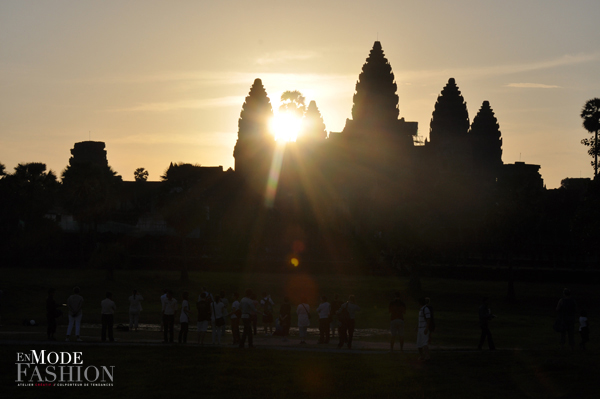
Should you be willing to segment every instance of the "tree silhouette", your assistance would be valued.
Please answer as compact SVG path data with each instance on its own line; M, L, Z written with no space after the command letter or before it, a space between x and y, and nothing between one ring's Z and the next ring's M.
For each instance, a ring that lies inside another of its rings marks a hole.
M143 168L137 168L134 172L134 177L136 182L143 182L147 181L149 174L149 172Z
M501 134L497 120L492 110L488 101L484 101L478 113L473 120L471 127L470 134L475 143L474 154L474 159L477 165L490 169L496 169L502 165L502 143Z
M299 136L299 140L323 140L327 138L326 127L324 123L320 112L317 106L315 101L311 101L307 109L303 119L302 126L301 134Z
M385 57L380 42L376 41L363 67L356 84L356 92L353 98L352 116L354 121L360 125L365 126L391 126L395 124L399 116L397 88L391 66Z
M429 138L432 143L438 142L442 143L447 140L466 135L469 129L469 118L466 103L457 86L454 78L450 78L448 82L437 99L430 124L430 136Z
M295 114L298 118L302 118L304 114L305 110L305 98L300 91L294 90L296 91L285 91L281 96L282 105L279 107L279 111L284 112L289 112Z
M1 163L0 164L0 176L2 176L6 175L5 170L5 165Z
M600 151L600 147L598 141L598 133L600 130L600 98L594 98L587 101L582 110L580 116L584 119L583 124L584 128L589 132L594 134L594 138L587 138L582 140L581 143L589 147L588 154L593 157L592 166L594 166L594 177L596 177L598 173L598 154Z

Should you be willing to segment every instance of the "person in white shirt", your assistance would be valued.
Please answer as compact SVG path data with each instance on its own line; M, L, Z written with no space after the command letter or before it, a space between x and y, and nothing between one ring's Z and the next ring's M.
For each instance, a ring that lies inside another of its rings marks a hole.
M163 344L168 342L173 343L174 339L174 318L175 314L178 308L177 300L173 296L171 291L168 291L165 301L164 300L162 310L164 329L164 339Z
M211 311L212 333L212 345L221 345L221 337L224 335L225 331L225 304L221 301L218 295L214 297L214 300L211 305Z
M102 319L101 340L105 343L107 336L107 330L108 332L108 337L109 341L113 342L114 340L113 332L114 318L114 313L116 309L116 305L114 301L112 301L112 293L107 291L106 297L101 303L102 314L101 315Z
M298 321L299 333L301 341L300 344L306 344L307 329L310 324L310 307L307 303L307 298L302 298L300 303L297 308Z
M238 299L239 295L235 292L233 295L233 300L230 317L231 321L233 340L233 345L239 344L240 339L240 334L239 327L241 315L241 307L240 303Z
M180 329L178 339L178 343L187 343L187 338L189 326L189 313L190 315L188 296L188 292L184 292L182 295L182 301L180 319Z
M243 332L240 340L239 347L244 348L246 337L248 337L249 348L253 348L253 340L251 320L251 313L257 311L252 299L251 298L253 294L251 289L247 289L244 298L243 297L240 303L241 305L241 310L242 314L241 317L243 324Z
M137 333L138 328L139 318L140 313L142 310L141 301L143 301L143 297L134 289L132 294L129 298L130 305L129 310L129 328L130 332L134 327Z
M319 344L325 344L329 343L330 337L330 330L329 326L330 322L331 304L327 301L327 297L323 294L321 303L316 310L319 315L319 331L320 333Z
M418 360L430 360L429 347L430 334L431 322L431 312L428 306L430 302L429 298L420 298L419 303L421 306L418 317L417 338L417 347L420 355Z
M67 299L67 303L69 323L67 333L66 341L69 341L72 332L73 326L75 326L76 340L78 341L82 341L80 337L80 327L82 316L82 312L83 298L79 295L80 291L80 287L74 287L73 294Z
M265 335L269 335L268 328L271 336L273 333L273 309L274 303L270 296L264 291L262 297L260 304L263 310L262 314L262 318L264 329Z

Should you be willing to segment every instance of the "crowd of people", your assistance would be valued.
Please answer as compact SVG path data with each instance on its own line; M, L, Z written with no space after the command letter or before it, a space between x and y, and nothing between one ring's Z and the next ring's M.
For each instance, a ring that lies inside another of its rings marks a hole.
M229 319L233 338L232 344L244 348L247 340L249 348L254 347L253 338L258 332L258 322L260 317L265 335L281 336L287 342L293 318L291 300L285 296L276 315L275 303L270 294L263 292L260 298L250 289L246 290L243 297L233 293L231 303L223 291L218 294L213 294L203 287L195 304L195 313L192 309L188 292L181 293L181 305L170 290L166 289L160 298L161 308L161 327L164 343L174 343L175 318L179 315L178 343L187 343L190 321L197 318L197 343L204 346L206 334L211 326L211 344L221 346ZM351 350L355 329L356 316L360 309L353 294L344 303L336 293L331 301L323 294L317 308L319 335L318 344L327 344L338 335L338 348L346 347ZM68 316L67 341L71 340L71 334L75 332L75 340L81 341L80 332L84 300L76 286L64 305L58 304L54 298L55 290L49 289L46 305L48 326L47 330L48 340L55 340L56 320L62 313L60 306L66 306ZM557 319L553 328L561 334L561 345L565 344L568 338L569 345L574 349L574 332L578 307L569 290L565 288L563 297L557 305ZM435 318L429 298L420 298L417 325L417 346L421 360L428 360L431 335L435 330ZM407 309L398 291L389 305L391 338L390 343L390 352L394 351L397 341L402 352L404 345L404 319ZM101 341L114 341L113 329L116 306L111 292L107 292L100 304L102 324ZM489 324L495 316L490 310L488 298L483 298L478 314L481 333L478 349L482 349L486 339L490 350L496 350ZM302 297L295 311L301 346L306 344L308 328L311 324L311 308L306 297ZM134 289L129 299L129 331L138 331L140 314L144 298ZM589 328L586 312L581 310L579 320L582 350L589 339Z

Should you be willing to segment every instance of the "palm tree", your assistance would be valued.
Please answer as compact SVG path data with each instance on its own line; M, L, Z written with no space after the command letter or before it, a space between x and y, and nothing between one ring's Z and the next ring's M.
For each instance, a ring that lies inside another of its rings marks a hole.
M598 172L598 154L600 151L600 147L598 141L598 133L600 130L600 98L594 98L587 101L582 110L580 115L583 119L583 127L589 132L595 134L594 138L584 139L580 143L590 147L588 154L594 157L594 177L596 177Z

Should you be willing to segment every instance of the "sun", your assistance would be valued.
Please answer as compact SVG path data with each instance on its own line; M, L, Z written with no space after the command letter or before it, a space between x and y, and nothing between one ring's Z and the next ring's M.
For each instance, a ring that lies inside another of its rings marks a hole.
M289 112L281 112L276 114L271 121L271 129L276 141L287 142L295 142L301 129L302 119L295 115Z

